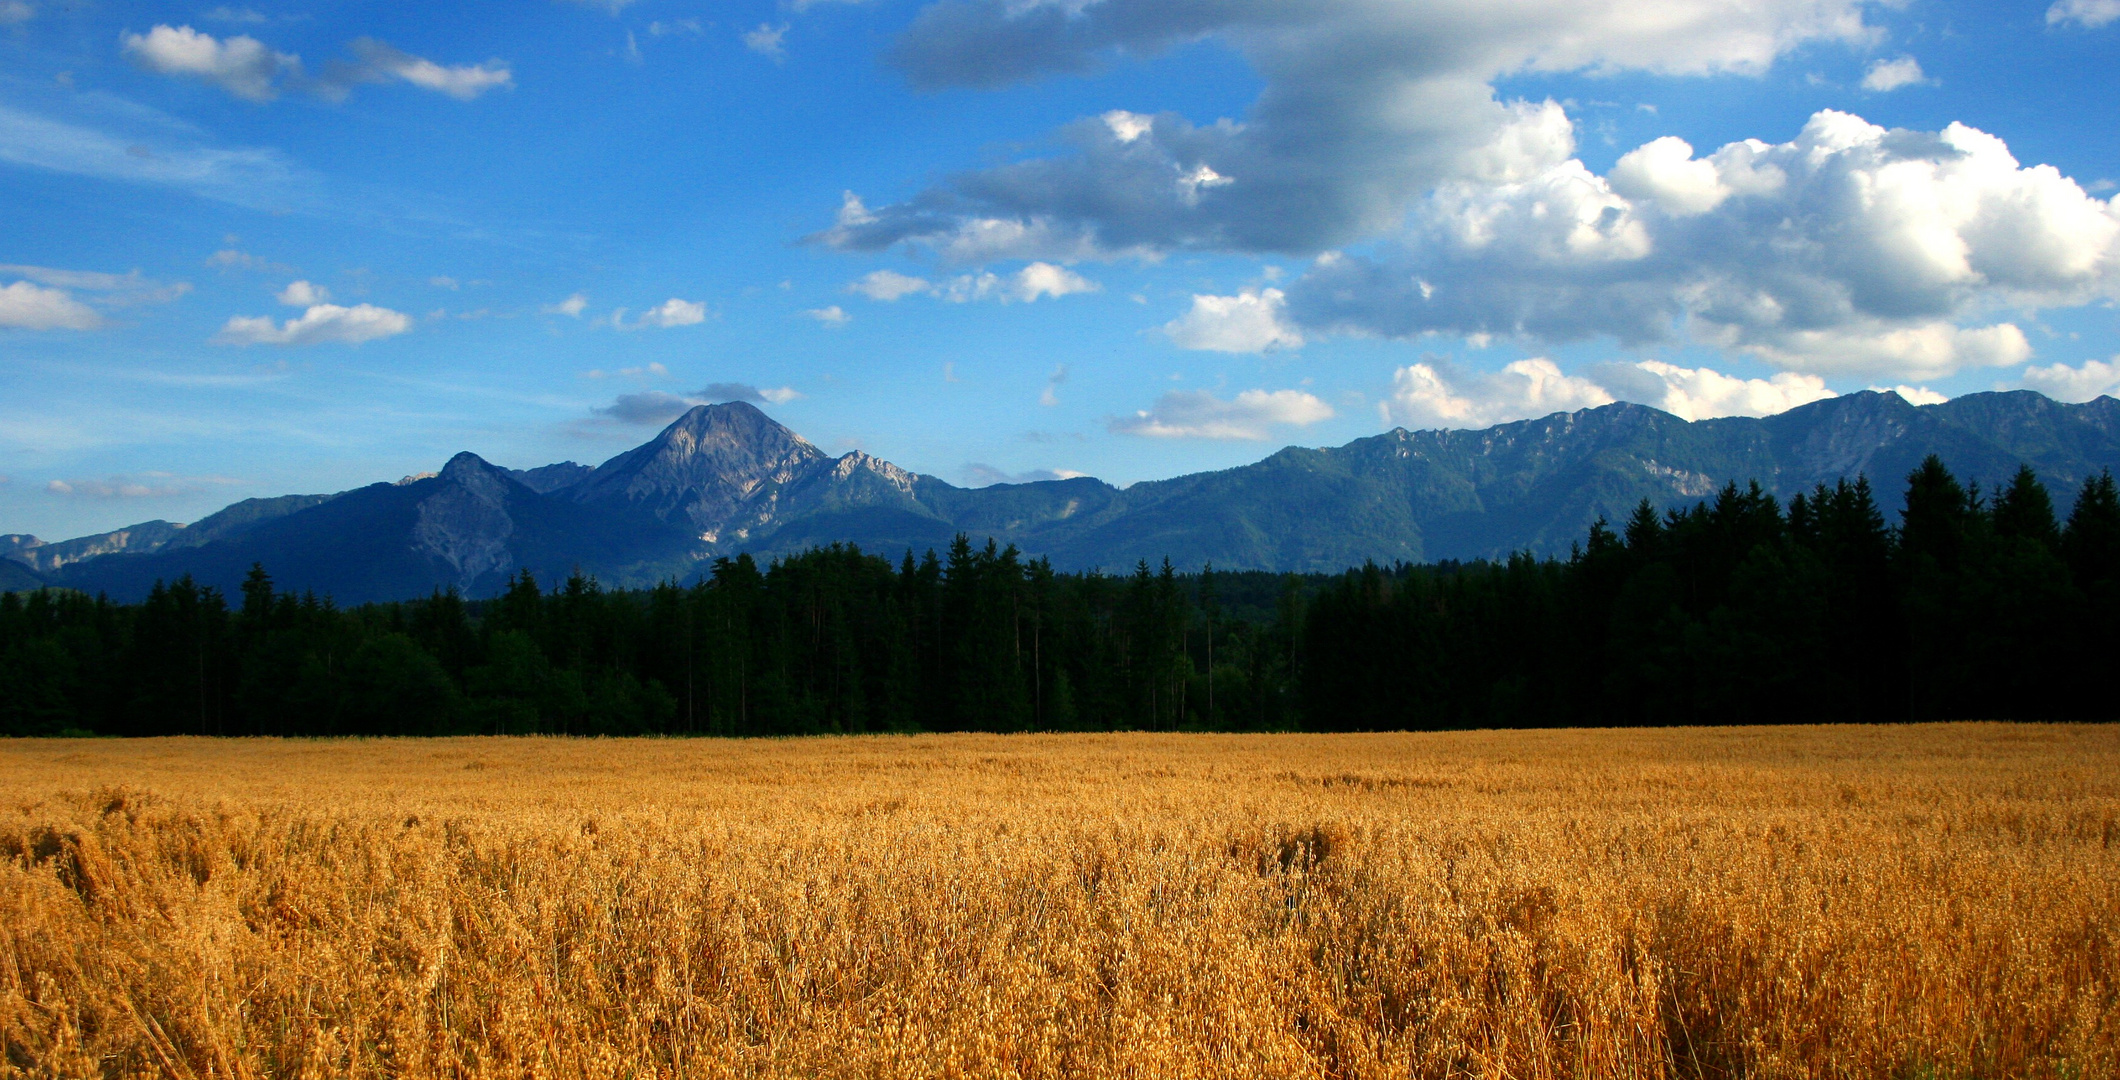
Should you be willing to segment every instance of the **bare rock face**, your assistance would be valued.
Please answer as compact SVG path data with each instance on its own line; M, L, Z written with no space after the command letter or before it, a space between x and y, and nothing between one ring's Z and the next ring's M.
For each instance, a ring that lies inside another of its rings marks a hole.
M44 542L33 536L13 534L0 538L0 557L8 558L41 572L53 571L69 564L109 554L127 553L136 554L154 552L178 538L186 528L185 524L156 520L128 526L108 532L57 542Z
M518 483L477 456L466 451L452 458L438 476L440 483L434 492L418 502L412 534L413 549L438 559L453 569L458 587L468 591L478 579L492 573L507 573L515 563L508 544L516 529L507 507L511 487L520 488Z
M644 509L667 522L687 524L695 533L712 536L737 523L749 529L777 518L783 490L827 468L831 461L822 451L747 403L696 406L646 444L612 459L565 492L577 502L615 504Z

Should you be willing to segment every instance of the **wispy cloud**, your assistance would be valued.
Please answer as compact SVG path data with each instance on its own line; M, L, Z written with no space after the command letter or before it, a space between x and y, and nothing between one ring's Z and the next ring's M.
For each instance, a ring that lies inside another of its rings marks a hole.
M786 22L777 26L761 23L758 27L741 35L745 47L751 51L767 57L777 63L783 62L786 57L784 38L790 27Z
M145 142L38 115L0 103L0 161L59 172L117 181L174 187L202 197L255 209L282 210L308 203L313 179L274 150L170 146L157 139Z
M1308 392L1293 390L1247 390L1226 401L1206 391L1169 391L1149 409L1111 420L1107 426L1112 433L1161 438L1261 441L1267 439L1273 426L1307 426L1334 416L1332 408Z
M136 474L111 476L101 479L50 480L45 486L46 493L56 496L104 500L171 497L196 493L212 486L232 485L241 482L232 478L214 476L202 477L182 477L167 472L150 471Z

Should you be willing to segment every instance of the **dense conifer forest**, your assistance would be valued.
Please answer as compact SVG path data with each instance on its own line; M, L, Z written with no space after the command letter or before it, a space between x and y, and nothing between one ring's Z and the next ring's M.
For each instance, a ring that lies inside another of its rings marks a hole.
M748 557L718 560L697 584L609 592L582 575L548 585L522 573L500 597L470 602L454 594L349 608L276 590L262 566L233 598L180 578L133 606L61 590L0 595L0 734L376 735L500 733L743 735L940 730L1323 730L1974 718L2112 718L2111 661L2120 645L2120 506L2110 474L2085 483L2064 519L2029 468L1991 494L1960 482L1934 457L1908 477L1899 524L1890 527L1865 479L1779 501L1756 485L1662 514L1645 502L1620 526L1596 525L1569 559L1360 567L1342 575L1307 577L1136 566L1129 575L1062 574L989 541L897 562L839 545L759 566Z

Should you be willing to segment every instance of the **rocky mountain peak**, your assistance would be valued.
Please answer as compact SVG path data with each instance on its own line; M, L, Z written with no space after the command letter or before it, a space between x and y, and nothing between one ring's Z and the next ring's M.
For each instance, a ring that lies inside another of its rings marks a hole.
M755 514L757 504L772 502L779 489L827 466L830 460L821 450L747 403L695 406L646 444L611 459L567 492L575 501L618 503L644 508L667 521L683 520L704 530L713 530L740 514Z

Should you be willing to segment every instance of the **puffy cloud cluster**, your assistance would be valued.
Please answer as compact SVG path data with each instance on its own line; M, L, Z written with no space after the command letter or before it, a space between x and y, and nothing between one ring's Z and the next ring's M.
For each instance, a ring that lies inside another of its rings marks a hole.
M669 329L700 324L708 317L705 301L689 301L673 297L643 313L638 319L627 322L625 308L615 309L610 317L610 324L614 329L631 330L651 328ZM577 315L585 302L578 304L582 297L577 294L560 304L545 308L548 312Z
M304 308L329 302L330 294L328 289L305 280L295 280L275 295L275 299L283 305Z
M1280 289L1268 288L1261 290L1244 290L1233 296L1193 295L1191 310L1163 326L1163 332L1182 348L1233 353L1257 353L1279 348L1296 348L1304 344L1302 334L1284 320L1285 296Z
M1332 408L1310 393L1293 390L1266 391L1256 389L1244 391L1225 401L1206 391L1170 391L1161 396L1151 409L1109 421L1108 428L1112 433L1162 438L1185 438L1262 441L1269 438L1271 427L1282 425L1302 427L1333 417Z
M2046 20L2050 25L2072 23L2088 29L2100 28L2120 18L2120 0L2055 0L2046 13Z
M247 34L220 39L190 27L159 24L145 34L126 33L121 39L122 50L141 68L165 75L193 78L219 86L236 97L259 103L270 102L287 90L304 90L332 99L343 98L356 84L401 81L462 100L471 100L494 88L512 87L512 72L502 62L448 66L404 52L379 40L359 37L348 46L355 60L330 62L320 77L307 77L299 55L277 51Z
M1910 56L1903 56L1893 59L1875 61L1867 70L1861 82L1863 89L1879 92L1888 92L1912 85L1922 85L1928 81L1917 60Z
M199 79L216 85L239 98L255 102L268 102L279 96L282 76L299 78L303 67L298 55L278 52L246 34L221 40L187 26L156 25L145 35L127 33L121 39L124 52L142 68L161 74Z
M1938 133L1887 130L1843 113L1824 110L1788 143L1739 142L1698 159L1681 139L1662 138L1626 154L1604 178L1571 159L1515 182L1442 184L1417 210L1406 232L1373 256L1324 256L1288 293L1289 315L1301 327L1398 337L1441 333L1517 335L1555 342L1607 334L1630 344L1666 340L1685 332L1698 341L1746 352L1783 368L1808 372L1938 377L1970 367L2011 365L2029 358L2030 344L2012 323L1967 326L1998 306L2074 305L2120 293L2120 211L2048 166L2022 167L2000 139L1956 123Z
M1378 406L1383 422L1415 428L1481 428L1505 422L1606 405L1623 400L1649 405L1689 421L1728 416L1765 416L1834 396L1819 377L1782 372L1767 379L1744 379L1701 368L1685 368L1659 361L1604 364L1577 375L1566 374L1548 358L1518 360L1495 372L1467 372L1444 360L1430 359L1397 370L1389 397Z
M74 298L63 289L43 287L28 281L17 281L0 287L0 327L34 330L70 329L75 330L92 330L104 324L97 312Z
M1556 106L1498 102L1492 84L1497 77L1526 72L1582 71L1687 74L1763 71L1777 57L1809 41L1870 41L1859 0L1671 1L1647 19L1635 6L1543 0L1451 0L1414 4L1396 0L1239 0L1208 5L1185 0L1083 3L1078 0L944 0L926 7L892 49L891 59L917 88L992 87L1050 74L1086 73L1113 56L1144 56L1207 37L1240 49L1266 84L1244 120L1197 124L1181 116L1115 111L1076 122L1057 132L1063 152L959 175L900 204L843 215L822 242L859 251L912 243L964 263L1003 257L1061 259L1180 249L1308 253L1346 244L1393 226L1435 183L1467 179L1507 181L1563 161L1570 151L1566 121Z
M277 324L269 317L231 317L212 340L216 343L242 346L259 345L300 346L330 343L355 345L404 333L412 328L412 319L403 313L365 303L350 307L326 303L311 305L299 316Z
M987 271L960 275L937 281L887 270L874 271L848 286L848 290L876 301L893 302L911 295L933 295L957 303L992 300L1004 303L1018 302L1029 303L1044 297L1054 298L1100 291L1101 285L1060 265L1035 260L1012 274L1002 275Z
M2089 360L2076 367L2060 364L2028 367L2024 374L2024 385L2058 400L2070 402L2089 401L2101 396L2120 396L2120 356L2108 361Z

